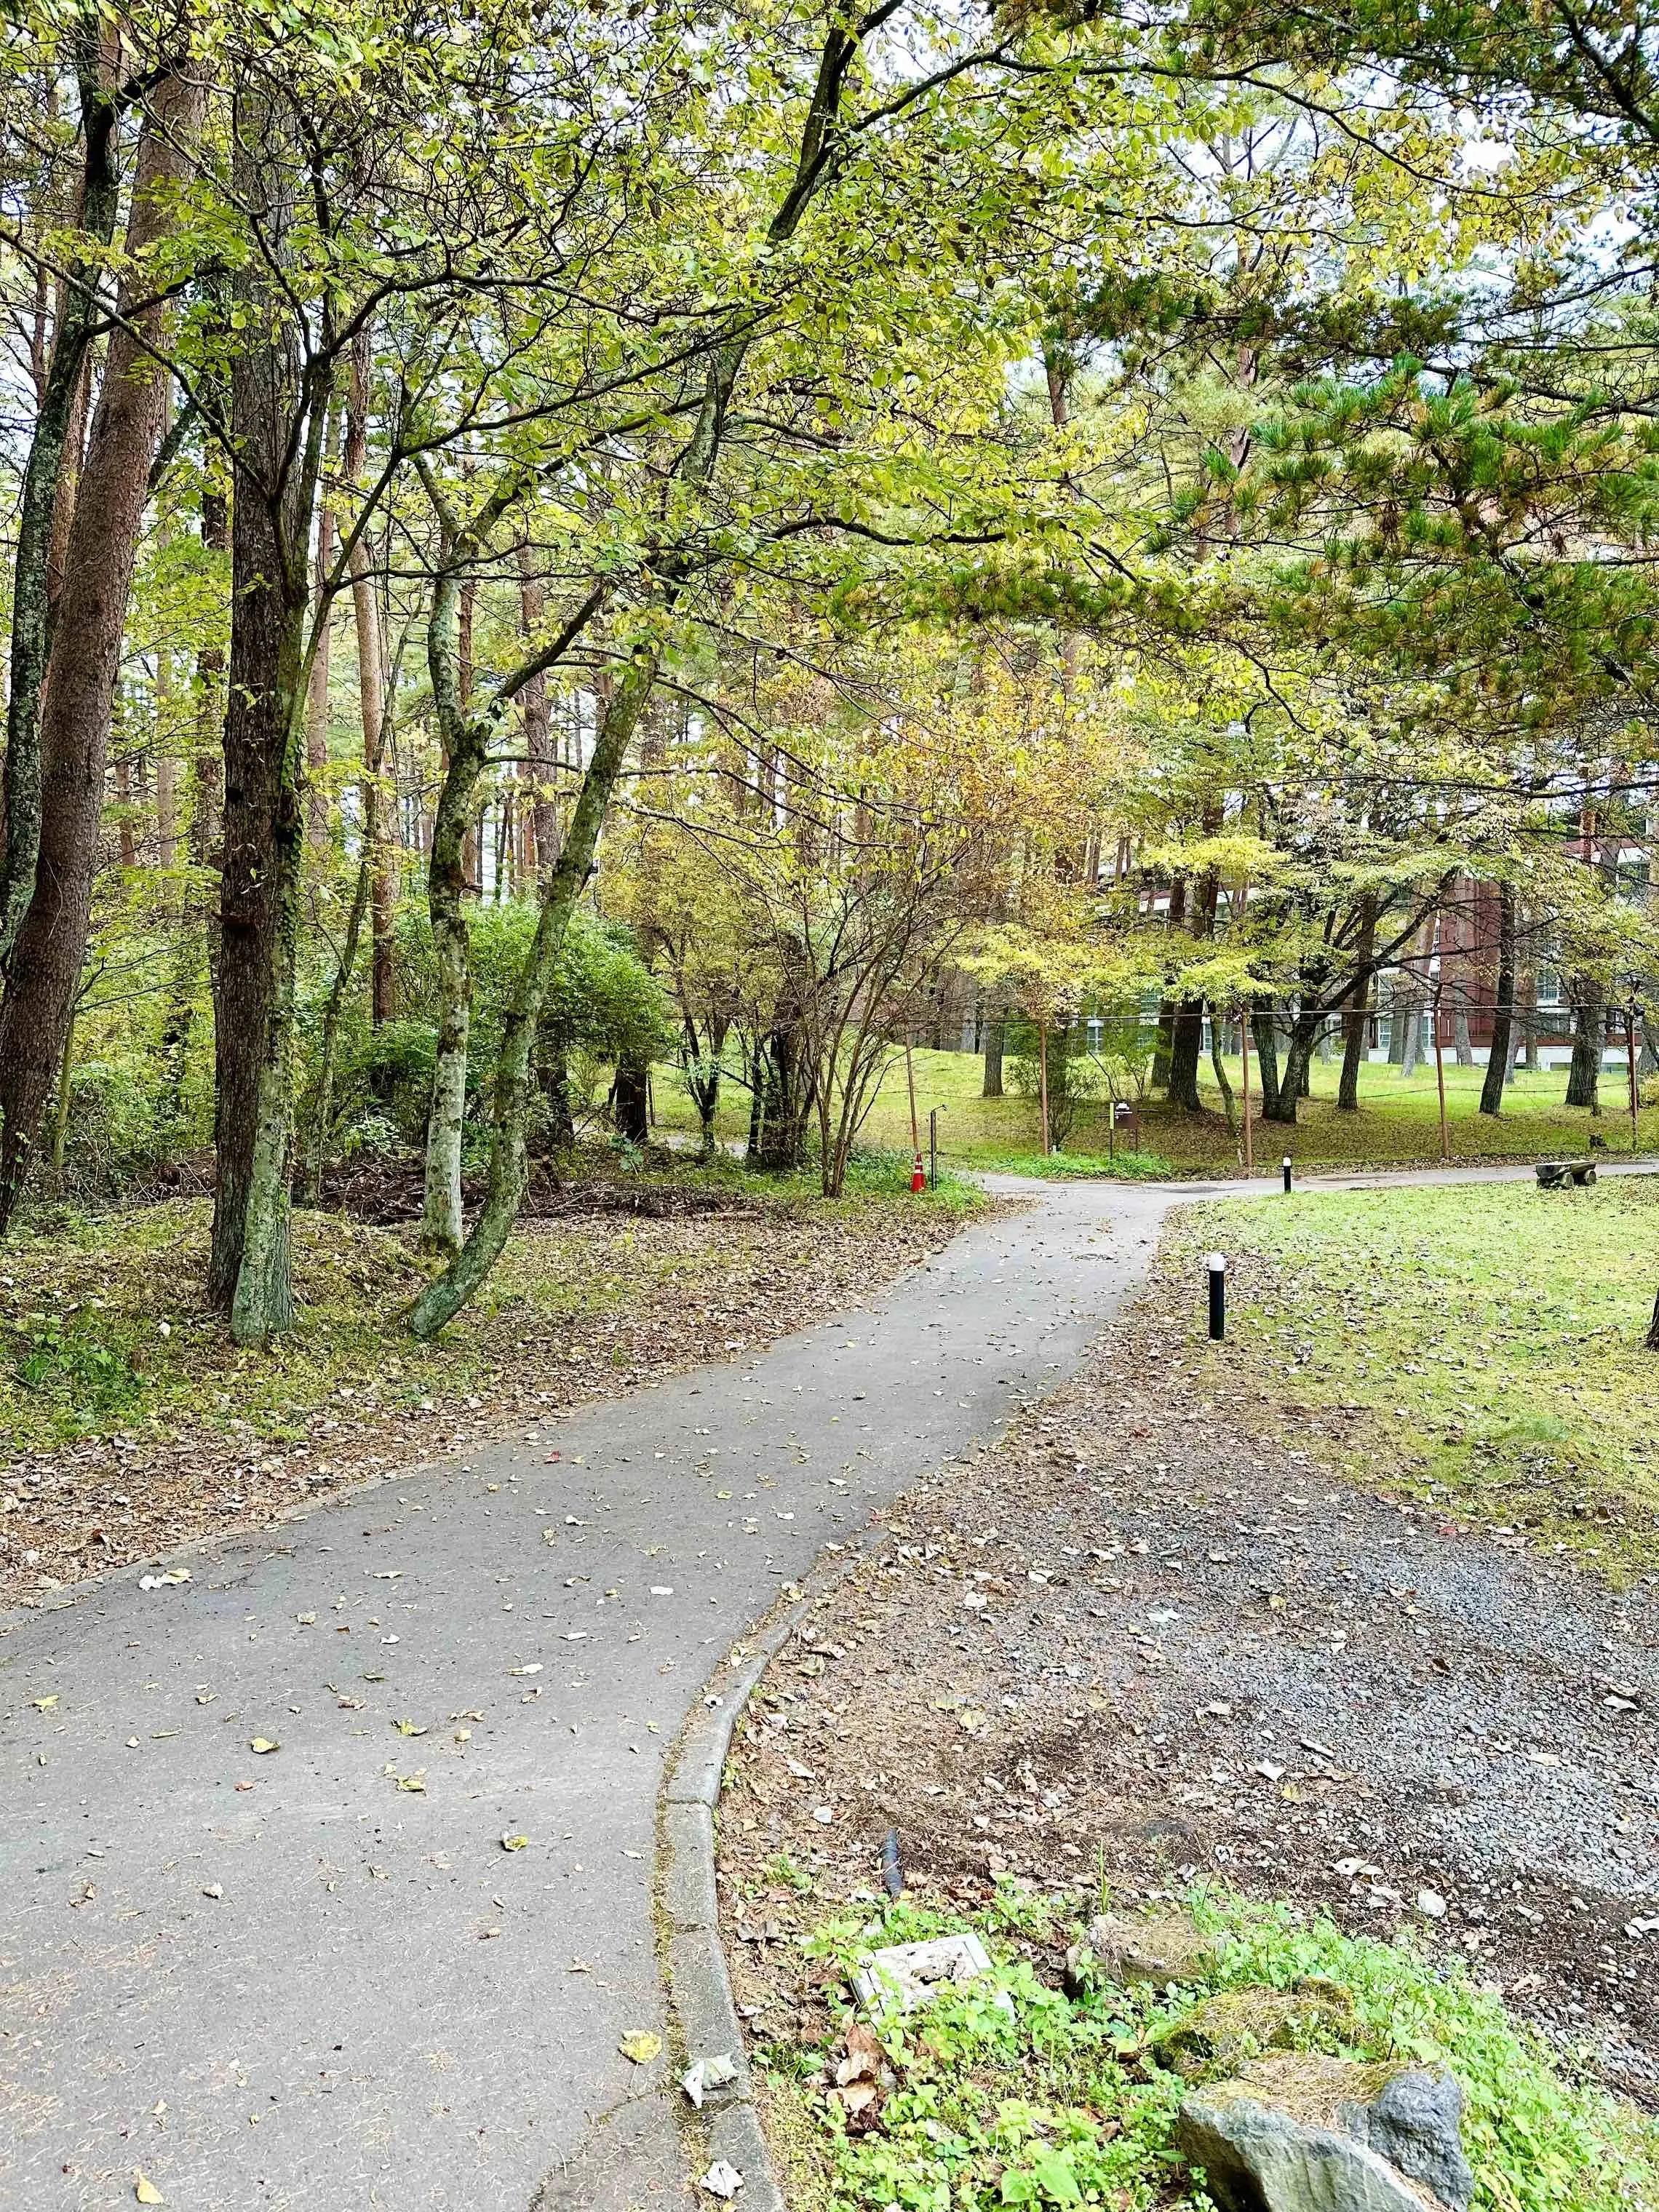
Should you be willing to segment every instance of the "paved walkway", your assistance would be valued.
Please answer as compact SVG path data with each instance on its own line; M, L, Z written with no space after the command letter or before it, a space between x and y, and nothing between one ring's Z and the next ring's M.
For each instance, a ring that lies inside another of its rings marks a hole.
M627 2204L670 2202L682 2171L671 2112L616 2050L624 2030L662 2025L648 1901L661 1756L715 1660L821 1553L921 1474L1054 1382L1140 1276L1171 1192L1101 1185L1042 1188L1035 1212L975 1228L876 1303L746 1360L647 1389L523 1438L356 1492L276 1533L185 1558L191 1581L145 1591L135 1570L52 1611L10 1615L0 1637L0 2194L37 2212L130 2204L137 2170L186 2212L504 2212L532 2203L592 2204L605 2192L591 2170L556 2181L596 2115L636 2099L594 2142L628 2162Z
M830 1543L847 1541L879 1504L1059 1380L1143 1274L1167 1207L1210 1186L1027 1185L1036 1212L975 1228L879 1300L740 1364L709 1369L348 1497L275 1534L185 1557L191 1581L144 1591L136 1570L0 1628L0 2165L6 2201L40 2212L87 2212L131 2202L138 2171L180 2212L487 2212L672 2203L683 2169L671 2106L616 2051L625 2030L662 2026L649 1911L655 1802L664 1753L714 1662Z

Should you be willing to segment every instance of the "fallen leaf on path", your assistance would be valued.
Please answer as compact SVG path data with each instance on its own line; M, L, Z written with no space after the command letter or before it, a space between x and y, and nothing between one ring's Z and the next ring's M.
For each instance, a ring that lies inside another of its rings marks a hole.
M161 2191L141 2172L137 2175L134 2188L134 2197L138 2203L149 2205L162 2205L165 2200Z
M530 1839L525 1833L509 1833L502 1835L500 1840L501 1850L509 1852L515 1852L527 1848Z
M620 2053L635 2064L642 2065L649 2063L659 2056L662 2049L662 2038L652 2031L630 2031L621 2038L618 2046Z
M280 1741L262 1737L256 1737L250 1740L249 1749L256 1754L268 1754L275 1753L280 1749Z
M701 2179L699 2186L710 2194L724 2201L732 2201L744 2185L744 2179L741 2173L725 2160L716 2160Z

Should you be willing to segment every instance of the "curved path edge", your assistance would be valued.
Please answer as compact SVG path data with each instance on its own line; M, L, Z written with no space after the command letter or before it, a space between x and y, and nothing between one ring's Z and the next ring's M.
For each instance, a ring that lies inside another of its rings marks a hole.
M861 1559L861 1545L775 1621L733 1650L745 1654L735 1669L729 1659L711 1674L688 1721L659 1796L657 1891L659 1961L667 1993L677 2075L699 2058L728 2052L738 2070L731 2086L708 2097L701 2112L688 2112L684 2131L707 2164L721 2159L741 2174L743 2212L789 2212L761 2118L720 1931L714 1825L726 1762L742 1714L775 1658L826 1588L843 1579ZM1419 1170L1394 1175L1375 1170L1304 1182L1303 1188L1325 1191L1525 1180L1534 1168L1506 1163L1485 1168ZM1246 1182L1165 1187L1172 1204L1269 1194L1280 1188L1276 1176ZM1646 1158L1596 1164L1614 1176L1659 1174L1659 1162ZM1006 1191L1055 1187L999 1176L993 1185Z

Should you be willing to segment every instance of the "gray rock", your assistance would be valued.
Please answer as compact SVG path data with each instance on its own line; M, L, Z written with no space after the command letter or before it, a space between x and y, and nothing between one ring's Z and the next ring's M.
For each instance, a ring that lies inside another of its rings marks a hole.
M1195 2095L1182 2103L1176 2138L1184 2157L1203 2170L1208 2193L1220 2212L1426 2212L1428 2200L1381 2156L1350 2136L1297 2124L1283 2113L1247 2100L1225 2100Z
M1065 1975L1066 1990L1076 1998L1108 1985L1156 1984L1203 1981L1217 1964L1214 1945L1184 1914L1169 1913L1142 1920L1102 1913L1091 1921L1082 1942L1067 1952Z
M1467 2212L1474 2191L1474 2175L1461 2143L1460 2126L1464 2101L1462 2087L1453 2075L1413 2069L1395 2075L1369 2105L1356 2111L1354 2132L1362 2132L1368 2145L1412 2179L1424 2185L1454 2212Z
M1176 2144L1189 2163L1201 2167L1218 2212L1436 2212L1437 2206L1467 2212L1474 2182L1457 2135L1462 2092L1451 2078L1310 2054L1257 2060L1232 2080L1190 2093L1182 2103L1176 2126Z

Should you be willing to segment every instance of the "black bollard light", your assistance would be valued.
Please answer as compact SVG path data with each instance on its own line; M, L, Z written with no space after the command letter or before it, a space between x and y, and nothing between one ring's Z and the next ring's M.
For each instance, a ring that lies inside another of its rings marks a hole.
M1292 1163L1291 1156L1284 1155L1282 1162L1283 1190L1288 1195L1292 1190Z
M1214 1342L1224 1339L1226 1259L1221 1253L1212 1253L1208 1259L1209 1307L1209 1337Z

